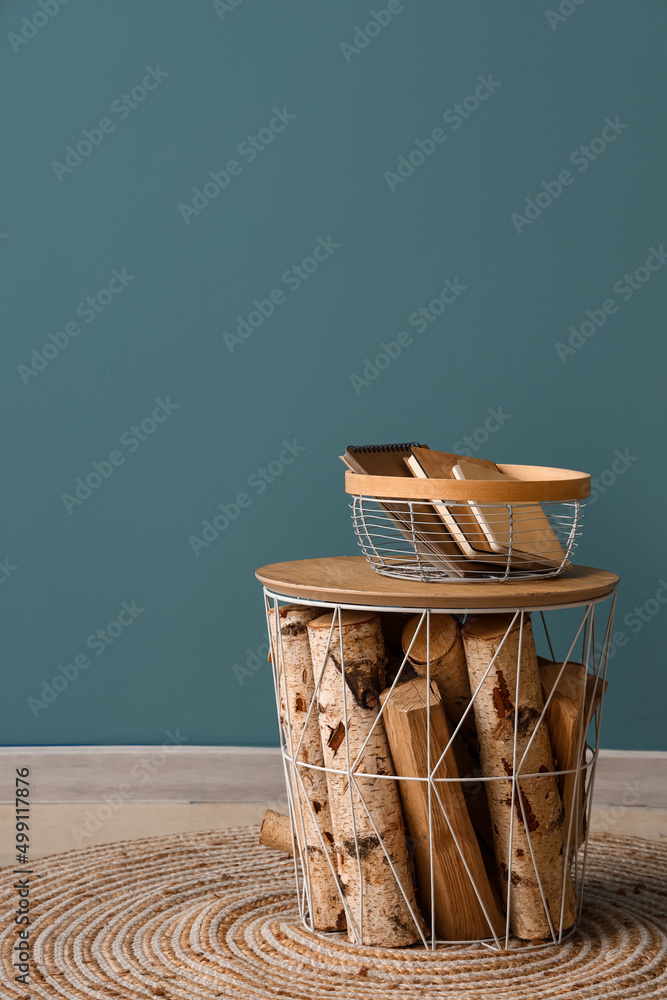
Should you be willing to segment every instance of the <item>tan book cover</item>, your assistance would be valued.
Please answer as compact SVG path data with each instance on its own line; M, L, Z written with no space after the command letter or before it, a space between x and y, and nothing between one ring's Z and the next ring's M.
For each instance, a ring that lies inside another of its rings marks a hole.
M466 558L479 559L481 554L492 554L498 551L493 549L469 505L460 503L446 503L435 498L432 503ZM405 459L408 468L416 478L454 479L453 468L463 456L436 451L417 446L411 449L411 455ZM487 466L495 469L493 463L477 459L480 468ZM492 555L491 562L505 561L494 559Z
M559 564L565 557L565 552L540 504L512 504L512 517L507 506L478 505L470 501L470 507L492 550L499 553L508 551L511 536L513 555L515 551L543 559L548 563ZM499 480L516 481L496 468L485 467L466 459L461 459L453 467L454 476L460 480Z

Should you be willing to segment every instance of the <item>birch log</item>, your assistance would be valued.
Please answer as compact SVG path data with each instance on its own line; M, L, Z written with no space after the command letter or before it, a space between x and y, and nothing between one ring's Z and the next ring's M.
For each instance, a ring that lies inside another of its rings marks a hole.
M419 614L411 617L405 625L402 636L402 647L405 654L410 650L408 659L418 676L426 677L429 654L431 661L430 676L437 686L447 718L457 725L471 702L471 691L463 644L458 623L450 614L430 614L430 649L427 645L426 619ZM454 741L453 748L460 776L467 777L479 774L479 748L474 713L471 708ZM463 783L464 792L469 812L476 830L488 845L493 846L487 798L482 784Z
M311 915L315 929L325 931L340 930L345 927L345 914L335 878L336 863L333 848L333 828L328 796L328 787L325 772L304 765L323 766L324 762L316 704L307 715L316 689L308 639L307 623L320 615L320 609L296 605L283 605L279 610L280 631L276 634L274 609L269 610L271 641L279 668L279 683L282 726L289 754L296 753L301 740L296 766L289 766L295 827L304 869L309 874ZM281 645L284 670L280 669L281 660L280 653Z
M585 745L586 729L603 696L606 684L602 679L588 673L584 665L570 661L565 664L541 661L539 669L545 701L549 699L547 706L547 721L556 771L566 771L583 767L586 758ZM582 769L578 776L574 773L560 775L558 781L565 812L564 835L566 843L569 837L571 854L575 852L584 841L586 830L585 795L586 772Z
M341 628L334 612L310 622L308 628L313 665L317 672L323 664L332 622L336 618L318 697L319 720L327 772L339 875L347 904L348 938L369 945L391 947L407 946L420 939L420 922L409 865L404 824L396 781L384 777L376 778L371 775L394 775L393 767L382 718L378 720L380 693L385 685L385 655L379 616L372 612L341 611ZM353 767L367 738L367 743L356 769L372 776L354 775L354 781L348 786L347 769ZM342 684L341 644L346 682Z
M263 818L259 835L259 844L293 855L293 846L292 831L289 816L267 809Z
M518 778L514 797L510 780L486 781L501 886L506 900L509 886L511 928L516 937L532 940L550 939L551 931L540 891L540 882L553 927L558 932L562 917L562 928L570 927L576 920L576 899L564 852L564 811L556 777L547 774L555 770L546 722L537 726L544 703L530 619L525 615L521 647L520 690L517 696L517 675L520 628L519 615L506 638L505 634L512 621L512 614L474 616L468 619L463 630L463 639L472 689L478 687L497 652L496 658L474 701L483 777L513 776L513 750L516 739L517 765L535 734L521 768L521 774L544 774L534 778ZM510 855L510 829L514 805L514 815Z
M431 822L429 835L429 784L423 780L398 780L408 832L413 843L421 909L428 918L433 912L435 935L445 941L475 940L503 933L506 919L488 877L460 784L454 781L439 781L434 784L431 796ZM394 764L399 776L428 779L428 748L430 743L430 766L436 779L459 777L453 752L449 750L436 768L449 741L449 729L437 687L432 683L428 701L426 679L418 678L395 685L393 691L382 692L385 723ZM430 713L430 734L426 719Z
M427 619L415 614L405 625L402 637L402 646L404 653L410 652L408 657L418 675L426 678L428 661L430 655L430 677L437 685L446 714L456 725L460 722L471 700L471 690L464 649L458 623L451 615L431 613L430 618L430 649L427 640ZM468 743L473 753L477 751L477 737L474 714L471 710L466 716L460 731Z

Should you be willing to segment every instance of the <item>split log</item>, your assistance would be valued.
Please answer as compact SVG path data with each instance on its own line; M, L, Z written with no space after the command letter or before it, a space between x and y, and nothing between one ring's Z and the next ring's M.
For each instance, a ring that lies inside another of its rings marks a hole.
M430 650L427 649L426 619L419 614L411 617L406 624L402 636L402 647L405 654L410 649L409 660L415 672L425 678L429 651L431 662L430 676L437 686L447 717L456 725L460 721L471 701L471 689L459 624L452 616L444 614L430 614ZM474 713L471 708L454 741L453 748L460 777L466 777L482 773L479 767L479 748ZM493 844L487 797L483 786L466 782L463 786L467 806L475 829L492 849Z
M280 632L276 634L274 609L270 609L271 640L279 668L279 685L282 725L288 753L295 752L302 741L296 764L289 765L295 827L304 873L310 884L311 916L315 929L325 931L342 930L345 926L344 908L335 879L336 864L333 849L333 829L326 776L324 772L305 765L323 766L324 762L316 706L312 707L306 726L308 711L316 691L307 628L308 622L320 615L320 609L297 605L283 605L279 610ZM280 646L284 670L280 669Z
M588 673L584 665L567 661L561 675L562 664L541 660L539 670L545 702L551 696L547 706L547 723L554 757L555 769L559 771L571 770L585 763L585 733L582 728L586 729L601 700L607 685L602 679ZM585 772L581 771L577 782L577 774L559 775L558 782L565 812L564 831L565 842L569 841L571 854L575 852L584 841L586 830L585 799Z
M475 833L466 806L461 784L449 781L436 783L431 794L431 816L433 883L433 898L431 891L431 841L429 837L429 781L399 780L399 788L408 832L413 846L419 898L424 916L429 920L433 911L435 933L439 939L449 941L475 940L504 932L505 920L499 900L489 881ZM431 681L430 704L427 709L427 684L425 679L419 678L397 684L391 693L387 690L382 695L385 725L395 768L400 776L428 779L427 732L427 714L430 714L430 750L431 770L435 768L449 740L450 735L438 688ZM458 777L454 755L451 748L433 774L435 778Z
M471 690L464 649L457 620L450 615L434 613L430 614L430 650L427 641L426 616L413 615L405 625L402 636L402 647L405 654L410 648L409 659L419 677L426 677L428 660L430 655L430 677L437 685L446 714L456 725L460 722L471 700ZM474 713L469 711L460 731L468 743L473 754L477 754L477 737Z
M259 844L293 855L293 843L291 826L289 817L267 808L263 818L259 835Z
M546 724L537 725L544 706L542 690L530 620L525 615L521 647L520 692L517 688L520 625L519 615L506 637L513 617L508 614L488 614L468 618L462 632L471 685L476 690L497 652L496 658L474 701L483 777L492 778L508 776L508 780L486 781L501 886L506 900L510 881L510 921L513 934L522 939L539 940L551 938L551 930L540 892L540 882L553 927L558 932L561 922L564 930L576 921L576 898L564 852L564 811L556 777L548 773L554 770L553 758ZM518 764L534 735L521 768L521 773L541 775L534 778L517 777L516 794L512 795L513 749L515 739ZM510 828L514 806L512 849L510 857Z
M348 939L354 940L354 933L363 944L390 947L408 946L420 939L420 920L410 874L404 824L396 781L372 775L394 775L394 771L382 719L378 720L380 692L385 688L385 652L378 613L341 611L341 628L337 623L337 613L327 614L309 623L308 628L313 663L316 673L323 664L332 621L336 617L318 697L319 720L327 774L339 875L348 907ZM355 770L353 782L348 785L347 768L353 766L368 736L368 742ZM341 642L345 675L344 691L341 660ZM395 875L387 859L391 859Z

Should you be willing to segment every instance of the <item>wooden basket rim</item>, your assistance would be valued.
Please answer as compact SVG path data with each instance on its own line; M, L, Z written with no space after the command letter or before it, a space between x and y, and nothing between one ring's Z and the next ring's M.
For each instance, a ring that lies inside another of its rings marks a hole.
M360 496L409 500L471 501L481 503L564 502L585 499L591 493L591 478L589 474L572 470L528 465L498 464L498 469L513 477L516 481L425 479L363 475L347 471L345 475L345 489L348 494Z

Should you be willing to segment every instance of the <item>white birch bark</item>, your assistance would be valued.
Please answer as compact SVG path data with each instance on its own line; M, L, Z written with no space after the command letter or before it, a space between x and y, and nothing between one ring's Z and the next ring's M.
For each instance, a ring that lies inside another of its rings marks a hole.
M325 772L306 765L323 766L324 762L316 704L308 711L315 694L315 681L306 624L320 614L320 609L297 605L283 605L278 612L280 627L276 633L274 608L269 611L272 647L277 656L282 726L288 753L293 756L302 742L295 764L289 765L296 837L299 845L305 877L309 877L311 916L315 929L325 931L341 930L345 928L344 906L335 879L336 862L333 847L333 827L328 798L328 785Z
M576 920L576 902L571 876L565 870L563 826L564 810L556 777L550 775L554 766L546 719L537 727L544 703L530 619L524 616L520 671L518 679L520 616L503 642L512 614L474 616L468 619L463 629L463 639L472 689L477 689L497 650L498 655L474 702L483 777L504 777L508 780L486 782L501 887L506 900L510 883L510 919L512 932L522 939L539 940L550 938L551 933L539 885L539 881L553 926L558 933L563 908L562 927L568 929ZM516 796L512 796L513 754L515 737L517 767L533 735L535 734L519 773L541 775L534 778L518 778ZM512 847L510 859L510 828L513 813Z
M470 683L463 644L458 623L451 615L431 613L430 618L430 643L427 644L426 618L422 619L422 615L415 615L406 623L402 637L402 649L406 654L416 633L409 655L409 659L418 675L425 678L427 674L428 658L430 653L430 677L438 688L444 709L449 719L458 725L471 699ZM468 712L460 731L475 754L477 745L477 737L473 712Z
M259 843L264 846L272 848L293 855L293 844L291 823L289 817L283 814L267 809L263 818L259 834Z
M318 696L319 719L327 773L339 874L348 906L348 937L370 945L392 947L408 946L420 939L416 921L421 926L409 866L405 830L397 783L379 775L394 775L394 771L383 722L380 718L369 739L357 768L370 776L355 774L357 786L348 784L347 768L353 766L379 713L379 696L385 681L385 655L379 616L371 612L341 611L342 629L335 626ZM310 622L308 628L313 662L316 673L323 663L333 615L328 614ZM341 664L341 632L345 679L343 683Z

